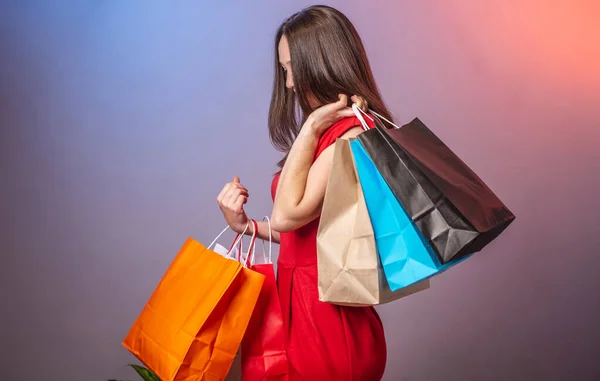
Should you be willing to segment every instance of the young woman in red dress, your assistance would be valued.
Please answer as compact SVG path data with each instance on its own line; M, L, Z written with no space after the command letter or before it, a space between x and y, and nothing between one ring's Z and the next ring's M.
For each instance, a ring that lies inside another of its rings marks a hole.
M343 307L318 301L317 251L316 238L320 214L333 156L333 144L337 138L353 138L363 131L349 106L348 96L354 94L350 99L364 110L369 108L392 120L377 87L361 39L352 24L341 12L326 6L312 6L293 15L280 26L275 38L275 78L269 114L269 129L271 142L286 155L279 164L281 171L273 178L272 193L274 200L272 218L273 240L280 243L280 253L278 261L278 285L284 318L287 351L290 368L290 380L331 380L335 381L356 380L381 380L386 364L386 343L381 319L373 308L359 307ZM218 202L227 222L234 231L243 232L249 220L243 209L248 200L248 191L235 176L233 182L226 184L218 197ZM258 236L267 240L269 235L266 223L258 222Z

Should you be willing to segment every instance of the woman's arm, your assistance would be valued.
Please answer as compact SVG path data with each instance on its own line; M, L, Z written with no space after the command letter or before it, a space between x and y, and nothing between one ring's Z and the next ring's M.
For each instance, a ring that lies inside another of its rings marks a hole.
M305 225L320 215L323 200L333 159L333 147L327 147L315 161L315 153L319 139L324 131L343 118L355 115L347 104L347 96L340 95L340 101L320 107L311 113L302 127L291 148L279 179L271 220L272 241L280 244L280 232L287 232L295 230ZM218 203L229 226L238 233L243 231L249 221L244 208L249 196L248 190L241 184L237 175L232 182L226 184L217 198ZM267 222L259 221L257 236L261 239L269 239L269 231ZM340 137L345 138L355 137L362 132L362 127L356 127L349 130ZM353 96L351 100L364 110L368 108L367 103L364 99L358 96ZM253 228L251 224L245 234L253 234Z
M288 232L300 228L320 215L323 200L333 159L333 147L327 147L313 163L318 141L324 131L343 118L355 115L348 105L346 95L340 95L340 101L320 107L311 113L302 127L292 146L282 170L278 185L271 219L273 228L280 232ZM361 127L351 128L341 138L355 137L363 131ZM352 100L357 103L359 107L366 107L366 103L362 98L353 96Z
M269 239L269 227L267 221L256 221L258 227L257 238L268 241ZM280 244L280 232L276 231L271 228L271 238L273 243ZM248 228L244 234L252 236L254 228L252 223L250 223Z
M318 187L311 193L315 198L304 197L319 137L314 129L313 120L309 117L293 144L281 172L277 188L271 220L274 227L279 231L286 232L291 231L302 222L308 222L317 216L313 214L316 209L315 202L318 198ZM311 176L312 184L317 177L322 178L325 173L324 168L318 171L316 163Z
M277 188L271 220L273 228L280 232L287 232L295 230L305 225L319 216L326 189L333 158L333 147L328 147L314 160L315 153L319 139L323 132L340 120L354 115L352 109L347 106L347 96L339 95L339 101L320 107L311 113L302 127L292 146L282 170ZM349 130L340 137L345 138L355 137L363 131L361 127L356 127ZM367 108L367 104L361 97L353 96L352 100L361 108Z
M305 225L319 216L321 211L322 205L333 160L334 146L325 149L313 164L314 157L319 134L306 132L304 136L299 135L292 148L282 171L279 181L271 220L273 228L280 232L286 232L295 230ZM345 133L341 138L349 138L354 137L363 132L362 127L354 127Z

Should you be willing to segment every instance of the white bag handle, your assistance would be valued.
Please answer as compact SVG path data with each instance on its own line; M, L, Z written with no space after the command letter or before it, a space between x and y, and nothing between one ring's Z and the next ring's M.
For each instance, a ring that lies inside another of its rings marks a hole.
M361 109L355 104L353 104L352 107L356 117L359 119L363 127L366 131L369 130L369 127L364 119L362 114L363 114L372 121L376 120L373 118ZM397 129L401 128L400 127L384 117L374 111L370 110L370 113L379 118L385 121Z
M255 246L256 240L258 233L258 227L256 221L252 220L248 221L248 226L251 222L253 225L253 231L249 248L246 258L242 258L243 252L241 245L240 243L240 245L239 262L243 264L243 266L247 267L248 263L248 261L249 257L251 261L250 265L252 265L255 254Z
M230 258L234 248L239 244L240 244L240 251L242 248L242 244L241 242L249 226L249 223L247 223L243 232L236 237L236 239L231 247L227 253L226 259L227 258L231 259ZM217 236L211 243L207 248L207 249L211 249L216 243L219 238L231 227L227 226L217 235Z
M362 110L354 103L352 105L352 109L355 115L359 120L364 130L366 131L370 130L370 128L363 117L362 114L364 114L372 120L374 120Z
M271 264L272 262L272 235L271 224L270 220L268 216L265 216L263 219L264 222L266 220L268 224L269 236L269 253L267 258L265 247L265 239L261 240L262 242L263 250L263 254L264 260L266 264ZM254 263L254 257L253 255L252 262L252 266Z
M268 257L266 251L265 244L265 240L261 238L263 249L263 256L265 264L272 264L272 234L271 223L269 217L265 216L262 221L267 221L269 234L269 248ZM248 254L251 255L250 260L250 264L251 266L255 264L256 251L255 250L255 238L258 237L258 226L254 220L251 222L255 224L255 230L253 234L254 242L253 240L252 246ZM247 263L248 257L244 262L242 263Z

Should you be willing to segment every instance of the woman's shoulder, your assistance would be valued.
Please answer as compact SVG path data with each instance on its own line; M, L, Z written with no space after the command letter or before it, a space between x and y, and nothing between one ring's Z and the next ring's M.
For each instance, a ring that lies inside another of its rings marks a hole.
M317 148L317 156L334 143L337 139L341 137L347 132L351 129L357 127L362 127L360 120L355 116L352 117L344 118L333 125L322 135L319 141ZM367 117L367 122L370 126L372 128L370 121Z

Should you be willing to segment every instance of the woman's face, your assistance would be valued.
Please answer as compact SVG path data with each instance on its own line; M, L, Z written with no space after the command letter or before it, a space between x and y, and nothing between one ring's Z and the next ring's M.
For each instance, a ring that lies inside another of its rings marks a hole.
M295 91L293 79L293 75L292 71L290 50L287 39L284 34L279 41L278 50L279 62L283 69L286 76L286 87L291 90Z
M283 69L285 73L286 77L286 87L291 90L296 91L294 84L293 74L291 60L291 56L288 42L287 38L284 34L280 40L278 46L278 50L279 62ZM320 106L319 102L311 94L307 94L309 104L311 108L315 109Z

